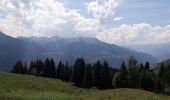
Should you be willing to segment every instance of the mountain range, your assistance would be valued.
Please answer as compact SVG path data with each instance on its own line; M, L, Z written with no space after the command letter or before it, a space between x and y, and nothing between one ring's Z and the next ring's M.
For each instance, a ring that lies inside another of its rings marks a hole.
M49 37L21 37L15 38L8 36L1 32L0 33L0 70L2 70L9 71L17 59L22 59L22 61L29 62L32 60L39 59L39 58L44 59L47 57L51 57L55 59L57 64L60 60L64 62L68 61L69 64L73 64L76 58L80 57L84 58L86 62L91 63L92 63L98 60L106 60L112 66L118 68L123 60L126 61L129 57L130 56L134 56L139 62L143 63L147 61L153 63L157 62L156 58L155 58L151 55L144 53L136 51L137 50L127 49L127 48L112 44L108 44L100 41L94 38L88 38L82 37L70 38L56 37L58 36L47 38Z
M156 43L152 44L143 44L131 45L127 46L136 50L150 54L156 58L157 58L158 61L162 61L166 60L170 58L170 43Z

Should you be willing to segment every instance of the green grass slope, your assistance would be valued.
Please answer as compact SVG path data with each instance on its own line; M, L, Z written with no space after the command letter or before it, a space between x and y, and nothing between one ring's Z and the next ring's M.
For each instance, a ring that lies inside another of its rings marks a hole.
M117 89L100 91L95 89L83 89L75 87L68 83L63 82L59 80L47 78L35 77L36 76L22 75L12 74L8 73L0 72L0 100L170 100L170 96L160 95L161 94L156 94L149 92L141 90L135 89Z

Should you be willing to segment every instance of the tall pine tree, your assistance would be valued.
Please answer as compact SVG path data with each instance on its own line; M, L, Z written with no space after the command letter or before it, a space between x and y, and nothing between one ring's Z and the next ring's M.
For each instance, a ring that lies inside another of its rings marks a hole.
M101 82L102 80L101 81L101 76L102 66L99 60L94 64L94 86L97 86L95 87L100 88L102 84Z
M99 88L106 89L112 88L112 80L111 71L107 62L105 60L104 63L102 67L101 76L101 87Z
M160 67L156 81L155 90L156 92L161 93L159 92L164 92L165 86L165 77L164 77L166 72L165 69L163 62L162 64L161 62Z
M72 82L76 83L75 84L75 85L80 86L82 86L84 76L85 72L85 63L84 59L80 58L78 58L75 62L73 69L72 78Z
M44 71L44 75L42 76L53 78L57 77L56 76L56 71L55 64L53 60L54 59L50 59L46 58L45 63Z
M70 66L69 68L68 63L67 61L64 71L64 81L68 82L69 80L70 82L71 75L71 71L72 73Z
M56 70L57 77L58 79L62 79L63 78L63 74L62 76L64 69L64 65L63 67L64 64L60 61L57 67L57 72Z
M92 67L89 63L88 65L87 63L84 77L83 83L83 87L87 88L91 88L93 86L93 82L92 71Z
M13 73L24 74L24 67L22 62L20 61L22 60L18 60L17 62L16 60L15 66L14 64L13 68L11 72Z
M128 73L127 68L124 61L123 60L121 67L119 77L120 79L118 80L120 80L117 84L118 87L128 87L129 86L128 83Z
M129 82L128 83L131 88L135 88L139 86L139 76L137 68L137 60L132 56L131 56L128 61L128 80Z
M28 74L28 70L27 65L25 62L23 69L23 74Z

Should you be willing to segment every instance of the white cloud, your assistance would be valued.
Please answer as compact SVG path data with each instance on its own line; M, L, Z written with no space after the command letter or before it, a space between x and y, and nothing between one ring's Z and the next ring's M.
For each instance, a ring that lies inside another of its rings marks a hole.
M132 44L138 44L153 43L170 42L170 25L165 26L163 27L157 26L153 26L149 24L143 23L139 24L129 25L124 24L116 28L111 29L107 30L104 31L104 32L97 35L97 38L103 41L110 43L123 44L121 45Z
M88 8L88 12L90 13L96 18L102 22L105 20L109 19L111 17L115 14L116 9L120 4L122 1L123 0L95 0L97 1L93 1L87 4Z
M7 14L6 18L0 18L0 30L6 33L15 37L16 36L52 36L56 35L63 36L71 37L76 36L95 36L96 34L98 21L94 19L89 18L85 18L81 15L79 14L78 10L74 9L65 8L61 2L54 0L1 0L0 3L0 9L6 12ZM86 34L82 34L86 32L89 32Z
M170 42L170 25L165 26L163 27L150 25L145 23L130 25L123 24L116 28L109 28L111 29L106 28L102 21L107 20L114 16L116 8L118 7L122 0L98 0L91 2L87 4L88 10L95 18L86 18L79 13L79 10L75 9L71 9L64 7L63 3L55 0L0 0L0 11L4 13L3 18L0 18L0 30L14 37L19 36L53 36L55 35L69 37L81 36L90 37L96 37L101 40L105 42L111 43L122 44L147 43ZM114 20L117 21L123 19L122 17L115 17Z
M123 17L116 17L112 20L117 21L123 20Z

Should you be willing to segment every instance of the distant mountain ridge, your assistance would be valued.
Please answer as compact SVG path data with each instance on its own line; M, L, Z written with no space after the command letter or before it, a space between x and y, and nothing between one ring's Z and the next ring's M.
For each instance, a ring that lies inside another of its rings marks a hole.
M153 57L151 55L140 52L138 52L122 47L112 44L108 44L100 41L94 38L86 38L82 37L72 38L52 37L51 38L43 37L22 37L14 38L4 34L1 36L0 34L0 67L1 70L10 70L12 65L14 64L17 59L21 59L24 61L28 61L40 58L44 59L47 57L51 57L55 59L57 61L61 60L65 62L68 61L72 65L75 60L75 59L79 57L83 57L88 63L92 63L98 60L104 60L108 61L111 66L115 67L119 67L122 61L124 60L126 61L130 55L133 55L138 61L143 63L144 62L149 61L154 64L157 60ZM1 38L5 38L3 39L1 39Z
M145 44L133 45L127 46L129 47L137 50L143 52L147 53L152 55L160 61L162 61L166 60L170 58L170 43L159 43L155 44Z

